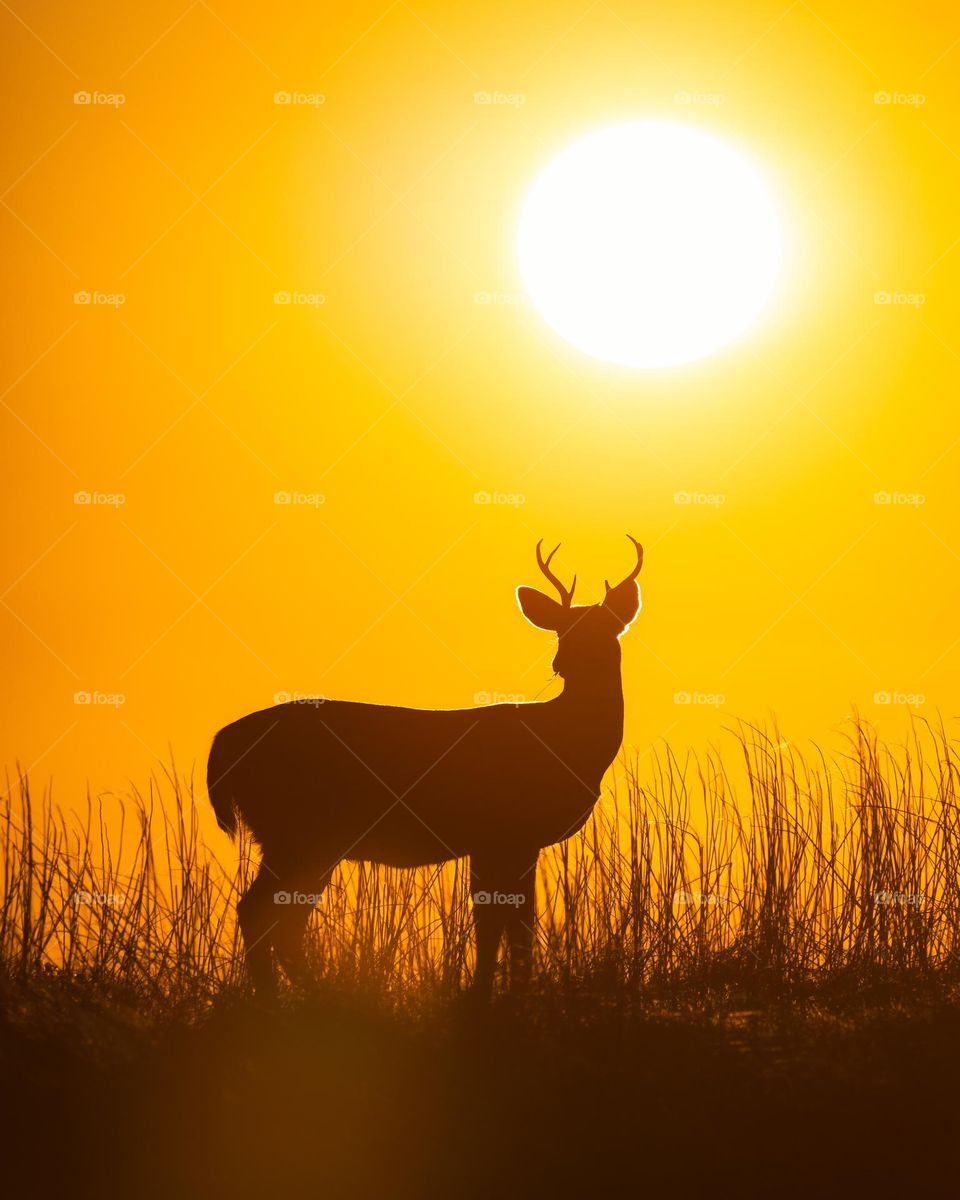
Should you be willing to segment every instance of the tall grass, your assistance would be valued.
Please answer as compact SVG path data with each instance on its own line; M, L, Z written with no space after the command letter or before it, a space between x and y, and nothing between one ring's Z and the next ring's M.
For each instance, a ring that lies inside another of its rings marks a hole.
M960 976L960 819L957 802L959 754L943 727L917 720L904 745L884 746L867 724L853 720L842 748L829 755L814 746L802 752L773 730L740 725L720 748L681 757L668 745L620 762L593 817L577 836L542 853L538 878L537 986L543 993L595 995L599 1001L648 995L696 1002L707 993L734 1002L767 995L854 994L868 988L952 987ZM238 850L212 832L216 853L200 834L211 826L205 794L172 770L153 777L144 792L87 800L82 816L60 810L49 791L37 801L25 775L9 780L0 821L0 969L7 979L57 975L122 989L145 1005L200 1004L246 985L234 907L256 868L256 849L242 839ZM318 979L369 987L402 1003L454 991L473 968L467 872L463 863L406 871L346 863L337 871L310 926L310 952Z

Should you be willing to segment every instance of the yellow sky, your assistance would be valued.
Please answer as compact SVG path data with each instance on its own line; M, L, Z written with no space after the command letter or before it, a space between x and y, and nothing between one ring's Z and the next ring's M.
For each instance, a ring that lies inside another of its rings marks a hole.
M18 115L5 149L0 224L6 268L2 423L7 546L0 585L5 661L1 752L70 788L87 777L96 789L140 778L171 745L182 765L202 759L211 733L228 719L294 691L426 706L467 706L485 694L550 697L550 642L516 612L513 587L535 581L535 539L563 540L562 569L579 573L585 597L631 564L627 530L645 542L644 611L625 644L628 742L700 744L733 719L776 713L792 735L826 737L853 704L892 729L911 698L954 717L960 578L957 284L960 271L960 15L934 4L680 3L286 3L22 4L1 9L6 109ZM563 344L523 300L512 240L524 189L554 153L588 130L638 116L689 122L736 143L765 174L782 212L788 254L778 294L759 324L726 351L694 365L650 373L606 366ZM314 497L314 503L275 504L276 492Z

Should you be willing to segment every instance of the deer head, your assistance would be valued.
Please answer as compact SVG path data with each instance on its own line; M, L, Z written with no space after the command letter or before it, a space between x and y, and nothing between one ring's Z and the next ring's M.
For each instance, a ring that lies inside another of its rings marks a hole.
M572 604L576 583L576 575L568 590L550 568L559 545L544 558L541 539L536 548L538 567L559 594L559 601L531 587L522 586L517 589L518 603L525 617L536 627L557 633L559 641L552 669L569 683L590 679L604 666L619 665L620 658L619 639L631 624L640 609L639 587L636 582L643 562L643 548L637 540L627 534L636 551L636 564L628 575L613 587L605 580L606 592L603 601L594 605L576 605Z

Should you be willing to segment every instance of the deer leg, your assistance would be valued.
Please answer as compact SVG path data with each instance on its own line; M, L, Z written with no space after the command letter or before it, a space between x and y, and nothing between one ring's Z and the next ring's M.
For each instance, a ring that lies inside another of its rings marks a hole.
M238 903L238 918L243 942L246 965L257 997L269 1001L276 996L276 982L272 958L272 944L271 935L277 922L274 894L276 890L276 875L262 863L257 877Z
M332 867L320 874L307 872L284 874L278 888L280 893L290 898L290 903L278 908L278 924L273 934L273 943L278 962L293 985L302 988L309 984L310 977L306 961L305 935L310 916L319 901L332 873Z
M473 900L473 917L477 944L476 965L472 989L474 996L481 1000L488 1000L492 995L494 978L499 947L504 931L504 917L502 907L493 903L492 876L490 870L477 871L472 860L471 865L471 893Z
M312 907L304 903L291 905L285 908L274 933L274 947L277 960L290 982L296 987L305 987L308 981L305 947L305 935Z
M510 978L511 990L521 994L527 990L530 978L536 915L535 910L535 892L537 857L516 879L506 895L511 899L506 912L506 928L510 957Z

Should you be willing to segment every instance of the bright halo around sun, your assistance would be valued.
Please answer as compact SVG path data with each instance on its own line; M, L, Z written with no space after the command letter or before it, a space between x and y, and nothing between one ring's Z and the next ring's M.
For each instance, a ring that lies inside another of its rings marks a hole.
M517 234L521 275L536 307L549 324L575 347L599 359L632 367L657 368L685 363L707 356L740 335L757 317L774 288L781 260L781 236L776 210L761 177L743 155L713 136L685 125L645 121L617 125L586 136L555 157L536 179L524 205Z

